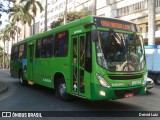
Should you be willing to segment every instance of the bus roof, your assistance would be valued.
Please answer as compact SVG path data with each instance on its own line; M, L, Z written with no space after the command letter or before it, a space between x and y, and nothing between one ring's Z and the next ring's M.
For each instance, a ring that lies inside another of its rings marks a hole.
M134 23L127 21L121 20L114 18L107 17L93 16L88 16L84 17L80 19L72 21L71 22L66 24L67 25L59 26L57 27L45 32L32 35L24 39L24 40L14 44L13 46L19 44L24 43L24 42L36 39L39 39L43 37L48 36L53 34L53 32L57 32L61 31L63 30L61 29L66 30L73 27L84 24L89 23L91 23L95 20L92 18L104 18L108 19L107 18L111 20L115 20L120 22L131 23L129 24L134 24Z

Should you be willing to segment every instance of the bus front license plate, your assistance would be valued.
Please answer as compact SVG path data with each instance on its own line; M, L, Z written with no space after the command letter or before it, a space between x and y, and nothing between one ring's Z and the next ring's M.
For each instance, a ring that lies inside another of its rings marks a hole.
M126 98L133 97L134 94L132 93L127 93L123 96Z

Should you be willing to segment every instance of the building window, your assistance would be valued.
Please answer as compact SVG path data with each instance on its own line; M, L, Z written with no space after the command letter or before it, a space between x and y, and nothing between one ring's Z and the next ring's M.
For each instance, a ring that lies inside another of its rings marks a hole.
M35 23L34 28L35 26L34 33L39 33L39 22Z
M130 14L141 11L147 9L147 0L145 0L140 2L127 6L117 9L118 15L118 17L124 16Z
M160 6L160 0L156 0L156 7Z
M160 31L160 24L156 24L156 31Z
M59 6L59 9L63 9L63 4L62 2Z
M105 13L98 15L99 16L105 17Z
M47 30L50 30L51 28L51 26L47 26Z
M52 0L52 4L56 3L58 0Z
M42 32L45 30L43 29L39 30Z
M72 1L73 0L68 0L68 3L71 3Z
M56 6L55 9L55 11L58 10L58 6Z
M113 4L124 0L106 0L106 5L108 5Z
M42 26L44 23L44 21L42 21L41 24Z

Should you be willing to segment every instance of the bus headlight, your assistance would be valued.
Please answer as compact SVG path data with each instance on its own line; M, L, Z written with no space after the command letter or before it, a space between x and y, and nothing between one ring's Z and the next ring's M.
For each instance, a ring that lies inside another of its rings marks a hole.
M110 88L110 86L102 76L98 74L96 74L96 76L102 86L105 87Z
M147 71L146 74L145 73L144 78L143 85L146 85L148 73Z

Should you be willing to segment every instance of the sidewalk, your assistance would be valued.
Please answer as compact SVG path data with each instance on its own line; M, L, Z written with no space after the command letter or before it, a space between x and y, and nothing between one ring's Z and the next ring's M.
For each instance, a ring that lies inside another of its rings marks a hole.
M0 95L4 93L5 92L7 92L8 88L7 84L4 82L0 80Z

